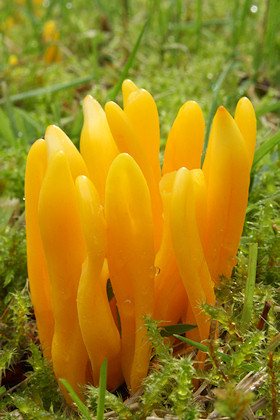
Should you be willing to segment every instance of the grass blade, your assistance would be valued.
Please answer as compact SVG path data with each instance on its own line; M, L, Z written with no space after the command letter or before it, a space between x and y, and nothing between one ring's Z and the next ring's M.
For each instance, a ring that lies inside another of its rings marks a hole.
M253 299L255 287L256 271L257 260L258 248L258 243L254 243L249 245L249 259L248 276L246 284L245 296L245 300L242 315L242 324L244 328L247 327L251 320L253 305Z
M92 418L88 409L81 400L75 392L69 383L64 379L59 379L68 392L70 396L74 402L77 406L79 410L87 420L92 420Z
M196 0L196 38L197 36L196 43L196 48L199 48L200 44L201 37L202 19L202 0Z
M99 389L99 394L97 412L97 420L103 420L104 413L105 399L106 392L107 372L107 359L105 359L100 369Z
M240 3L239 5L240 1L238 0L234 0L234 4L232 16L231 25L232 29L231 30L232 34L232 38L233 50L234 52L236 49L237 44L238 40L237 38L238 28L239 17Z
M241 13L238 20L237 32L236 37L236 45L235 45L236 47L241 38L245 28L246 28L246 20L248 17L249 13L248 13L250 6L250 0L244 0L244 2L242 8Z
M272 201L278 199L280 196L280 191L277 191L279 192L274 193L259 201L248 206L247 205L246 214L247 214L253 210L259 208L259 206L269 201Z
M16 117L18 116L22 118L27 124L35 130L39 132L43 129L42 128L40 124L33 118L32 118L30 114L23 109L22 108L14 107L14 112Z
M256 150L252 167L252 173L254 173L257 165L261 159L273 149L276 145L280 143L280 131L274 135L267 140L265 140L257 150Z
M268 104L256 109L256 116L259 117L266 114L270 112L272 112L276 111L280 109L280 101L278 101Z
M10 120L9 119L6 115L2 109L0 109L0 133L1 133L3 138L8 144L12 144L14 145L16 140L16 136L15 136L10 124Z
M11 104L7 83L3 81L2 86L3 97L5 101L6 110L9 118L10 124L10 125L14 138L17 139L18 135L18 129L14 114L12 105Z
M87 83L93 80L95 76L94 75L90 75L88 76L74 79L70 81L45 87L32 90L13 95L9 96L9 101L12 102L20 101L38 96L52 93L71 88L79 86ZM6 103L7 99L5 97L0 99L0 104Z
M123 82L127 76L130 68L131 67L136 54L140 45L141 40L148 24L149 20L147 20L143 26L143 27L139 35L130 55L119 80L115 87L110 91L108 95L109 99L110 100L114 101L120 90Z
M219 76L215 85L214 84L213 93L214 93L212 102L210 110L207 124L205 132L205 136L203 149L201 161L201 165L202 165L204 160L208 144L211 127L214 116L217 109L218 95L222 85L227 76L231 71L237 64L235 61L230 61L228 65L222 72Z

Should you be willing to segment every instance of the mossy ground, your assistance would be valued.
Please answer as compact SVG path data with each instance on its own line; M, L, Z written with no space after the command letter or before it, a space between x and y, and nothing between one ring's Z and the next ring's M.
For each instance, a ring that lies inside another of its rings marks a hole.
M254 165L246 220L236 268L231 280L223 281L217 295L220 306L215 309L205 308L220 325L220 338L208 342L209 368L202 373L185 357L174 358L163 342L154 324L150 320L149 331L161 368L154 368L145 382L143 396L125 406L114 394L105 394L106 411L114 410L121 419L171 416L181 419L206 418L210 415L231 419L256 418L276 419L280 417L279 385L280 275L280 220L279 209L280 197L279 130L280 100L280 34L277 28L280 6L278 0L234 0L230 2L193 0L187 2L180 0L123 1L96 0L91 2L83 0L65 1L46 0L42 2L14 0L0 4L0 74L2 95L0 113L0 359L0 419L57 419L94 417L97 404L97 389L89 388L86 392L87 414L71 412L65 405L54 380L51 368L42 357L37 340L36 329L27 283L24 212L24 175L26 156L32 142L43 135L47 124L58 124L77 145L82 125L81 99L89 93L102 103L115 97L114 88L121 79L124 70L137 85L150 91L156 100L160 115L162 152L171 125L181 105L189 99L196 100L202 108L208 125L218 105L223 104L233 113L238 98L246 94L252 101L258 116L257 148L263 151ZM258 243L257 276L250 324L243 325L244 298L248 267L248 252L250 243ZM48 64L43 60L48 45L42 42L43 26L49 19L56 22L60 37L57 43L61 53L61 62ZM146 28L132 63L126 65L145 22ZM226 362L221 356L221 351L228 356ZM115 99L121 104L120 91Z

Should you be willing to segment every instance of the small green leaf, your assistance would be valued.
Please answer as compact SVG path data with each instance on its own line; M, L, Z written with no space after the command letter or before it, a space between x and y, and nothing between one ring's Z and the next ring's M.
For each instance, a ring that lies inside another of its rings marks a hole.
M208 354L209 354L209 350L207 346L176 334L174 334L175 337L188 344ZM260 363L249 363L245 362L241 364L241 368L245 371L249 372L254 371L256 371L260 369L261 365ZM215 350L215 354L221 358L225 363L231 363L232 359L233 358L229 355Z
M162 337L169 337L174 335L175 334L181 335L197 327L196 325L184 324L178 324L174 325L168 325L163 327L159 327L160 329L160 333Z

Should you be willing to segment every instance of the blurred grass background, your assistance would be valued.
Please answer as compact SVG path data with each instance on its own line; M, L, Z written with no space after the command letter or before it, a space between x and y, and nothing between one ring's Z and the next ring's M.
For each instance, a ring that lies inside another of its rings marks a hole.
M6 380L2 388L5 404L3 418L10 418L14 404L24 418L42 418L40 414L24 414L28 405L33 406L31 395L45 392L44 407L55 406L56 401L46 381L39 379L29 386L29 393L23 402L17 394L10 400L5 400L8 389L24 380L27 368L21 369L18 378L7 379L6 371L30 357L33 370L37 367L39 373L48 377L37 347L32 347L26 333L26 326L30 327L30 300L25 286L27 277L26 268L24 215L24 174L26 157L31 144L43 135L47 126L52 123L60 126L77 146L83 121L81 101L90 92L103 106L107 100L115 99L121 105L120 85L125 76L132 79L137 85L150 91L158 105L161 128L161 159L169 130L180 107L187 100L196 100L203 110L208 134L216 108L222 104L232 113L239 98L245 95L253 102L258 119L257 150L253 168L247 220L242 240L237 277L244 280L249 242L259 243L258 272L255 306L256 318L268 297L279 305L278 290L280 286L279 263L279 198L280 176L279 154L280 76L280 35L279 28L280 0L187 0L91 0L13 0L0 2L0 288L0 369ZM237 282L230 303L239 307L243 286ZM278 329L279 323L276 310L271 320ZM229 297L221 292L221 298L228 302Z
M270 110L277 113L280 108L279 86L280 80L280 35L277 31L277 24L280 8L278 0L263 1L233 0L229 2L196 0L190 1L175 0L165 1L155 0L134 2L127 0L60 1L50 0L14 0L0 4L1 25L0 52L2 59L0 63L1 96L0 101L0 133L1 151L14 147L25 152L25 147L44 134L46 126L54 123L64 129L74 143L78 144L82 123L81 101L88 92L103 104L111 98L121 102L121 97L115 88L121 80L123 72L137 84L149 90L155 98L159 110L161 126L161 141L164 148L168 132L181 105L187 100L196 100L202 107L209 130L215 109L220 103L233 111L237 100L245 94L252 100L260 118ZM0 188L10 195L15 191L17 198L20 191L20 185L5 185L6 172L18 167L8 152L8 162L1 162L5 169L1 171ZM277 130L277 118L270 114L265 116L265 124L259 125L259 140Z

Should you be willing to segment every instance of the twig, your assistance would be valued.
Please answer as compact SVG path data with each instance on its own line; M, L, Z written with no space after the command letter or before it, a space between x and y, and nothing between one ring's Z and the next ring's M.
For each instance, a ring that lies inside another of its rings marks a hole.
M5 391L4 393L0 395L0 399L4 397L6 395L12 392L19 387L27 382L35 376L35 373L29 376L19 383Z
M221 368L220 362L217 360L215 350L214 352L213 343L214 342L210 341L209 346L209 354L211 357L211 358L213 361L216 368L226 382L229 382L229 379L225 374Z
M265 322L267 319L268 313L272 306L272 302L269 300L268 299L265 303L263 310L257 325L257 329L259 329L261 331L263 329Z

